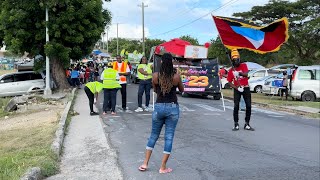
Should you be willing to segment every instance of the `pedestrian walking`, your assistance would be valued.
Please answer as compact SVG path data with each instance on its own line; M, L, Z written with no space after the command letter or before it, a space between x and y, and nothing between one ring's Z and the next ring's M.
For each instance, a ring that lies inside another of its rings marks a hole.
M236 49L233 49L231 53L231 59L233 67L228 73L228 75L227 79L230 85L234 90L234 111L233 109L234 124L233 131L235 131L239 130L239 103L242 95L243 97L246 105L246 109L245 122L244 129L254 131L254 128L251 127L249 123L250 122L251 112L251 94L248 81L248 72L249 72L248 68L246 64L241 62L240 57L240 55Z
M127 63L123 61L122 57L119 55L117 55L116 58L117 61L113 63L113 69L117 71L118 72L120 76L119 83L121 85L121 89L122 105L122 110L125 111L127 110L127 77L130 73L130 71L129 67Z
M119 79L119 75L117 71L113 69L113 63L111 62L108 63L108 68L103 71L101 75L101 80L103 81L104 93L103 112L104 115L108 114L107 113L107 111L111 110L111 114L113 115L117 114L116 113L115 109L116 103L117 90L121 87L118 81Z
M80 84L84 84L84 77L85 73L81 68L79 72L80 72L79 78L80 76Z
M103 88L103 84L99 82L95 81L96 82L90 82L85 85L84 90L89 100L90 114L91 116L96 115L98 115L98 113L93 110L93 104L97 102L98 102L98 94ZM97 100L95 101L94 102L94 97Z
M79 75L80 77L79 69L76 67L75 66L71 72L71 79L72 85L73 87L77 87L80 88L80 84Z
M90 70L88 66L85 66L85 83L89 82L90 72Z
M183 93L184 89L180 76L177 72L173 67L172 59L173 59L172 55L166 52L162 57L161 65L159 74L154 72L152 82L154 90L157 94L157 99L154 107L154 111L152 115L152 127L151 134L147 143L144 162L138 169L141 171L147 170L149 161L154 147L159 137L163 125L165 125L165 140L164 147L163 156L159 173L168 173L172 171L172 169L167 167L166 166L169 157L172 149L173 140L177 123L179 118L179 107L176 93L176 89L178 86L179 91Z
M148 63L147 57L143 56L140 61L140 63L138 66L137 72L138 76L138 79L140 79L139 87L138 92L138 108L134 111L136 112L149 111L150 94L150 90L152 85L151 79L152 81L152 71L151 67ZM142 99L144 92L145 94L145 109L142 108Z
M283 80L282 87L283 85L281 92L281 100L283 98L283 94L285 93L286 101L288 97L288 78L287 71L283 71Z

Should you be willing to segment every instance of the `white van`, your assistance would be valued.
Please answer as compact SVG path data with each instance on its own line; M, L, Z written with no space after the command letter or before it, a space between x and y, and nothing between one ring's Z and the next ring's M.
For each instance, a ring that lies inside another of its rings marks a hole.
M44 80L41 74L38 74L32 71L26 71L24 72L20 72L5 74L1 76L0 77L0 97L10 96L14 96L26 94L32 92L44 91L45 85Z
M312 66L299 66L294 72L292 78L291 85L290 90L291 88L290 95L295 98L300 99L303 101L314 101L319 98L320 98L320 65L316 65Z

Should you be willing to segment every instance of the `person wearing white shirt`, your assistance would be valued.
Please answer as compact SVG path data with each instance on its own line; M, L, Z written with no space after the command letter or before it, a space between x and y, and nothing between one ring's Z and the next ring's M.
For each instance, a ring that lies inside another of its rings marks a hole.
M127 76L129 76L130 72L130 69L127 63L125 62L123 62L123 58L119 55L117 55L116 58L117 61L113 63L113 69L117 70L120 76L119 83L121 86L122 105L122 110L125 111L127 110Z

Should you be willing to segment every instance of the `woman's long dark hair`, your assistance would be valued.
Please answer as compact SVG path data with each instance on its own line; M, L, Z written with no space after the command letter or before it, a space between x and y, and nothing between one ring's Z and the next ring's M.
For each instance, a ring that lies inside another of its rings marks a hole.
M159 74L159 79L161 91L163 94L163 95L170 92L170 91L173 86L173 82L174 70L172 60L173 58L171 54L167 53L164 53L162 57L162 61Z
M142 59L147 57L145 56L144 56L140 59L140 63L138 64L142 64ZM146 58L146 64L148 64L148 60Z

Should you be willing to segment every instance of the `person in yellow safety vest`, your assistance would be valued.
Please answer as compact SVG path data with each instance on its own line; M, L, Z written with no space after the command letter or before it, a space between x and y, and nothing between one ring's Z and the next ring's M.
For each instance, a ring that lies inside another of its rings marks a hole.
M90 114L91 116L95 115L99 115L98 114L97 112L94 112L93 108L93 104L97 102L98 100L98 94L103 88L103 84L99 82L95 81L94 82L90 82L85 85L84 90L89 100ZM96 101L94 101L94 97L96 97Z
M119 75L117 71L113 69L113 63L111 62L109 62L107 66L109 67L103 71L101 75L101 80L103 81L104 93L103 113L105 116L107 113L107 111L111 110L111 114L114 115L116 114L115 110L116 102L117 90L121 87L118 81L119 79Z
M138 108L134 111L137 112L141 112L143 111L142 104L142 98L144 91L146 96L145 101L145 107L144 111L149 111L150 94L150 90L152 85L152 71L151 66L148 62L147 58L144 55L141 59L137 69L138 78L140 81L138 93Z
M127 63L123 61L124 57L123 59L120 55L117 55L116 58L117 61L113 63L113 69L117 71L118 72L120 76L119 83L121 86L122 105L122 110L125 111L127 110L127 76L129 76L130 72L130 69Z

